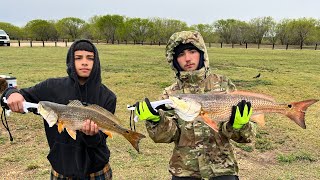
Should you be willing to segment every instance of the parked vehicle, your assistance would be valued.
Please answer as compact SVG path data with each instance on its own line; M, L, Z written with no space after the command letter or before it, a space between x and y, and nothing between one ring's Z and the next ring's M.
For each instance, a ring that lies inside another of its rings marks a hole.
M10 40L9 36L5 31L0 29L0 46L1 46L5 44L8 46L10 46Z

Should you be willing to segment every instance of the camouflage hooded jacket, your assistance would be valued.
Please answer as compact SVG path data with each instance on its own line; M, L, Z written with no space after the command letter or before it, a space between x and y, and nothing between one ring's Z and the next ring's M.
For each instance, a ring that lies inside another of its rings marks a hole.
M238 175L238 167L236 159L233 152L233 148L230 143L230 139L239 142L245 143L250 142L253 135L253 126L249 123L239 130L235 130L226 123L221 123L219 133L214 132L210 127L203 123L201 117L197 117L195 121L189 122L183 120L173 113L169 111L165 111L159 110L160 116L160 121L156 123L149 121L145 123L150 137L157 143L169 143L174 142L175 144L169 166L170 173L175 176L189 176L201 178L207 178L224 175ZM164 98L171 94L184 93L204 93L212 91L231 91L235 90L235 86L230 80L223 76L215 74L210 74L208 54L203 40L200 34L195 31L182 31L172 35L166 48L166 57L176 75L176 82L164 90L163 97ZM184 71L178 72L173 65L173 49L181 43L191 43L204 53L204 67L198 70L192 71Z

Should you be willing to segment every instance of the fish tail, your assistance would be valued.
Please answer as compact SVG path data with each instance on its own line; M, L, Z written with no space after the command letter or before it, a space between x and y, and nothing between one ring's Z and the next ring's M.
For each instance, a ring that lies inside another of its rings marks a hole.
M139 153L139 143L141 139L146 137L146 136L137 132L130 130L126 130L126 131L123 135L132 145Z
M293 102L290 104L288 106L289 109L285 112L285 115L295 122L297 124L304 129L306 129L305 120L305 113L308 107L317 102L319 100L315 99L309 99L311 100L307 100L298 102Z

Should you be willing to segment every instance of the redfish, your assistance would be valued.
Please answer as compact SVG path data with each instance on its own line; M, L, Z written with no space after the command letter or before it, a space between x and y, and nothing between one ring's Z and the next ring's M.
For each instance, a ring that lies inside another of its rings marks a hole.
M277 113L285 115L297 124L302 128L306 129L305 120L305 114L308 107L318 101L317 99L311 99L298 102L286 103L278 103L271 97L267 95L249 92L241 91L236 91L228 93L219 93L197 94L180 94L169 96L169 98L172 102L172 104L169 104L175 111L179 117L187 121L191 121L195 119L199 115L203 117L204 122L217 132L218 130L217 123L223 121L228 121L231 115L232 107L238 104L241 100L245 100L250 102L253 109L253 113L250 119L260 125L265 125L264 114L267 113Z
M111 131L120 134L126 138L139 153L139 147L138 145L140 140L145 137L143 134L123 128L118 122L119 120L115 115L103 108L97 105L83 106L81 102L77 100L75 100L66 105L59 104L47 101L39 101L38 111L51 127L57 124L59 133L60 133L65 129L72 138L76 140L76 130L80 130L85 120L89 119L97 124L98 128L103 132L109 136L112 137Z

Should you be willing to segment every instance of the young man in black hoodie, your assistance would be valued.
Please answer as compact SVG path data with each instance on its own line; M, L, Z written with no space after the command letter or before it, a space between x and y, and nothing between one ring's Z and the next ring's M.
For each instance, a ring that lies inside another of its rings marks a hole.
M85 105L96 104L104 108L113 113L115 112L116 104L116 97L114 93L101 83L101 71L99 58L97 49L90 41L84 40L80 40L73 43L68 51L66 64L68 76L60 78L51 78L39 83L32 87L18 90L13 88L9 88L4 92L10 109L14 112L23 112L23 107L22 102L25 101L35 103L42 101L49 101L61 104L68 104L70 100L79 100ZM51 175L51 179L88 179L92 178L107 179L112 179L112 172L109 163L110 152L106 144L106 135L100 131L95 123L88 120L82 126L81 133L77 133L77 137L74 141L66 131L59 133L56 126L50 128L44 120L45 131L50 150L49 154L47 157L52 167Z

